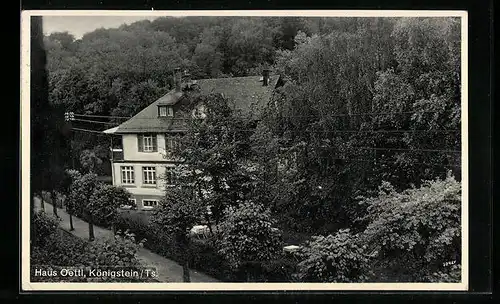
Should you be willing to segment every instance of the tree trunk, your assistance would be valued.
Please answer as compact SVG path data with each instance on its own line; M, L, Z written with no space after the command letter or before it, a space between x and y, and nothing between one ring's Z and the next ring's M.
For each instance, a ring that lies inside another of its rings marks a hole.
M190 259L189 239L184 236L179 236L178 240L178 244L181 249L182 247L183 257L182 265L183 269L183 281L186 282L191 282L190 279L189 261Z
M88 221L89 235L89 241L94 241L95 239L94 232L94 228L91 220Z
M42 192L40 195L41 208L44 212L45 210L44 201L43 194Z
M58 218L59 218L57 211L57 196L53 190L51 193L52 204L53 208L53 212L57 219Z
M74 231L75 230L73 224L73 218L71 212L69 215L70 229L70 231Z
M186 282L191 282L190 279L189 263L189 259L187 257L184 259L183 268L183 281Z

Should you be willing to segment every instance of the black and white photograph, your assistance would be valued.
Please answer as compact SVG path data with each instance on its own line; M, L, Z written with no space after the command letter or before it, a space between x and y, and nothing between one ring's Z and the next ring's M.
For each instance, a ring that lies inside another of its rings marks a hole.
M24 290L127 290L305 290L466 290L468 282L467 163L467 12L458 11L172 11L156 12L24 11L22 18L22 141L22 285Z

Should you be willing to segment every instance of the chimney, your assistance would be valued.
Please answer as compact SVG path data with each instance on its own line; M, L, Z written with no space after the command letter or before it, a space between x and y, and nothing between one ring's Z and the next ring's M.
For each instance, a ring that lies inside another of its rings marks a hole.
M269 74L270 70L268 69L263 69L262 73L263 79L263 86L268 86L269 82Z
M192 83L192 81L191 74L186 70L185 70L182 76L182 80L181 82L185 88L189 89Z
M180 68L176 68L175 67L173 76L174 80L174 85L176 93L181 91L181 70Z

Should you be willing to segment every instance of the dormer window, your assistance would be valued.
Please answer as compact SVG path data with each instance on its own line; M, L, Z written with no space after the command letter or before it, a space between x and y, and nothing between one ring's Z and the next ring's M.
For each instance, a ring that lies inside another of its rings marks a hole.
M173 107L171 106L159 106L158 109L158 115L161 117L173 117L174 115Z

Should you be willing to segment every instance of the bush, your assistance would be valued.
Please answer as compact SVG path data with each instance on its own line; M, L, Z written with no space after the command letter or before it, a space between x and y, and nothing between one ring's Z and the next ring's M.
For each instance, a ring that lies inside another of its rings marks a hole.
M334 235L322 236L313 236L311 241L306 242L305 246L301 247L296 254L301 261L298 265L296 276L297 280L304 282L363 282L367 280L369 260L365 254L362 246L358 245L359 241L356 235L352 235L348 229L340 230Z
M128 230L135 235L136 240L145 239L144 247L162 256L179 262L183 260L182 252L171 236L160 230L157 226L150 222L150 213L138 211L122 211L119 216L116 225L117 229ZM232 282L243 281L247 280L245 272L235 270L230 267L229 263L225 258L217 249L216 240L212 238L208 239L192 239L189 245L190 246L191 258L189 263L190 268L198 270L214 277L221 281ZM292 280L291 273L292 275L296 262L294 258L279 254L276 258L264 262L259 265L258 269L254 269L254 275L257 280L265 282L288 282Z
M130 198L130 193L124 188L101 183L97 183L89 199L90 203L87 206L89 212L92 216L92 222L96 225L108 228L114 225L117 220L120 206L131 205Z
M234 270L241 270L241 268L248 268L249 272L253 272L251 268L260 268L260 264L274 259L282 252L282 240L280 231L273 229L274 224L270 210L258 204L249 202L241 204L238 208L227 208L224 215L224 220L221 226L221 238L218 243L219 253L225 257Z
M42 211L38 212L35 212L33 216L32 228L31 243L34 245L43 245L48 241L49 237L56 233L59 225L59 220L53 216L49 215Z
M363 203L368 205L367 212L368 226L362 234L364 240L377 255L379 267L390 273L394 273L398 275L394 280L403 279L409 281L427 281L436 273L452 271L450 267L443 266L451 262L459 266L461 255L461 228L460 224L461 208L461 185L449 174L445 180L425 181L420 188L411 188L399 193L389 183L385 183L381 186L377 197L363 199Z
M99 240L95 242L87 242L76 237L68 233L53 227L54 220L41 212L35 219L38 235L44 235L44 243L37 242L32 246L31 259L32 270L38 265L51 266L54 268L61 267L81 267L91 269L105 269L109 267L116 269L116 267L126 267L128 270L139 269L141 264L137 256L138 246L135 239L132 235L125 233L118 233L114 238L110 239ZM92 281L103 282L114 281L118 282L123 281L127 282L134 281L144 281L144 278L99 278L67 277L68 281ZM51 281L46 277L38 277L32 276L32 281ZM61 281L61 278L55 277L52 281ZM139 242L139 247L143 243Z

